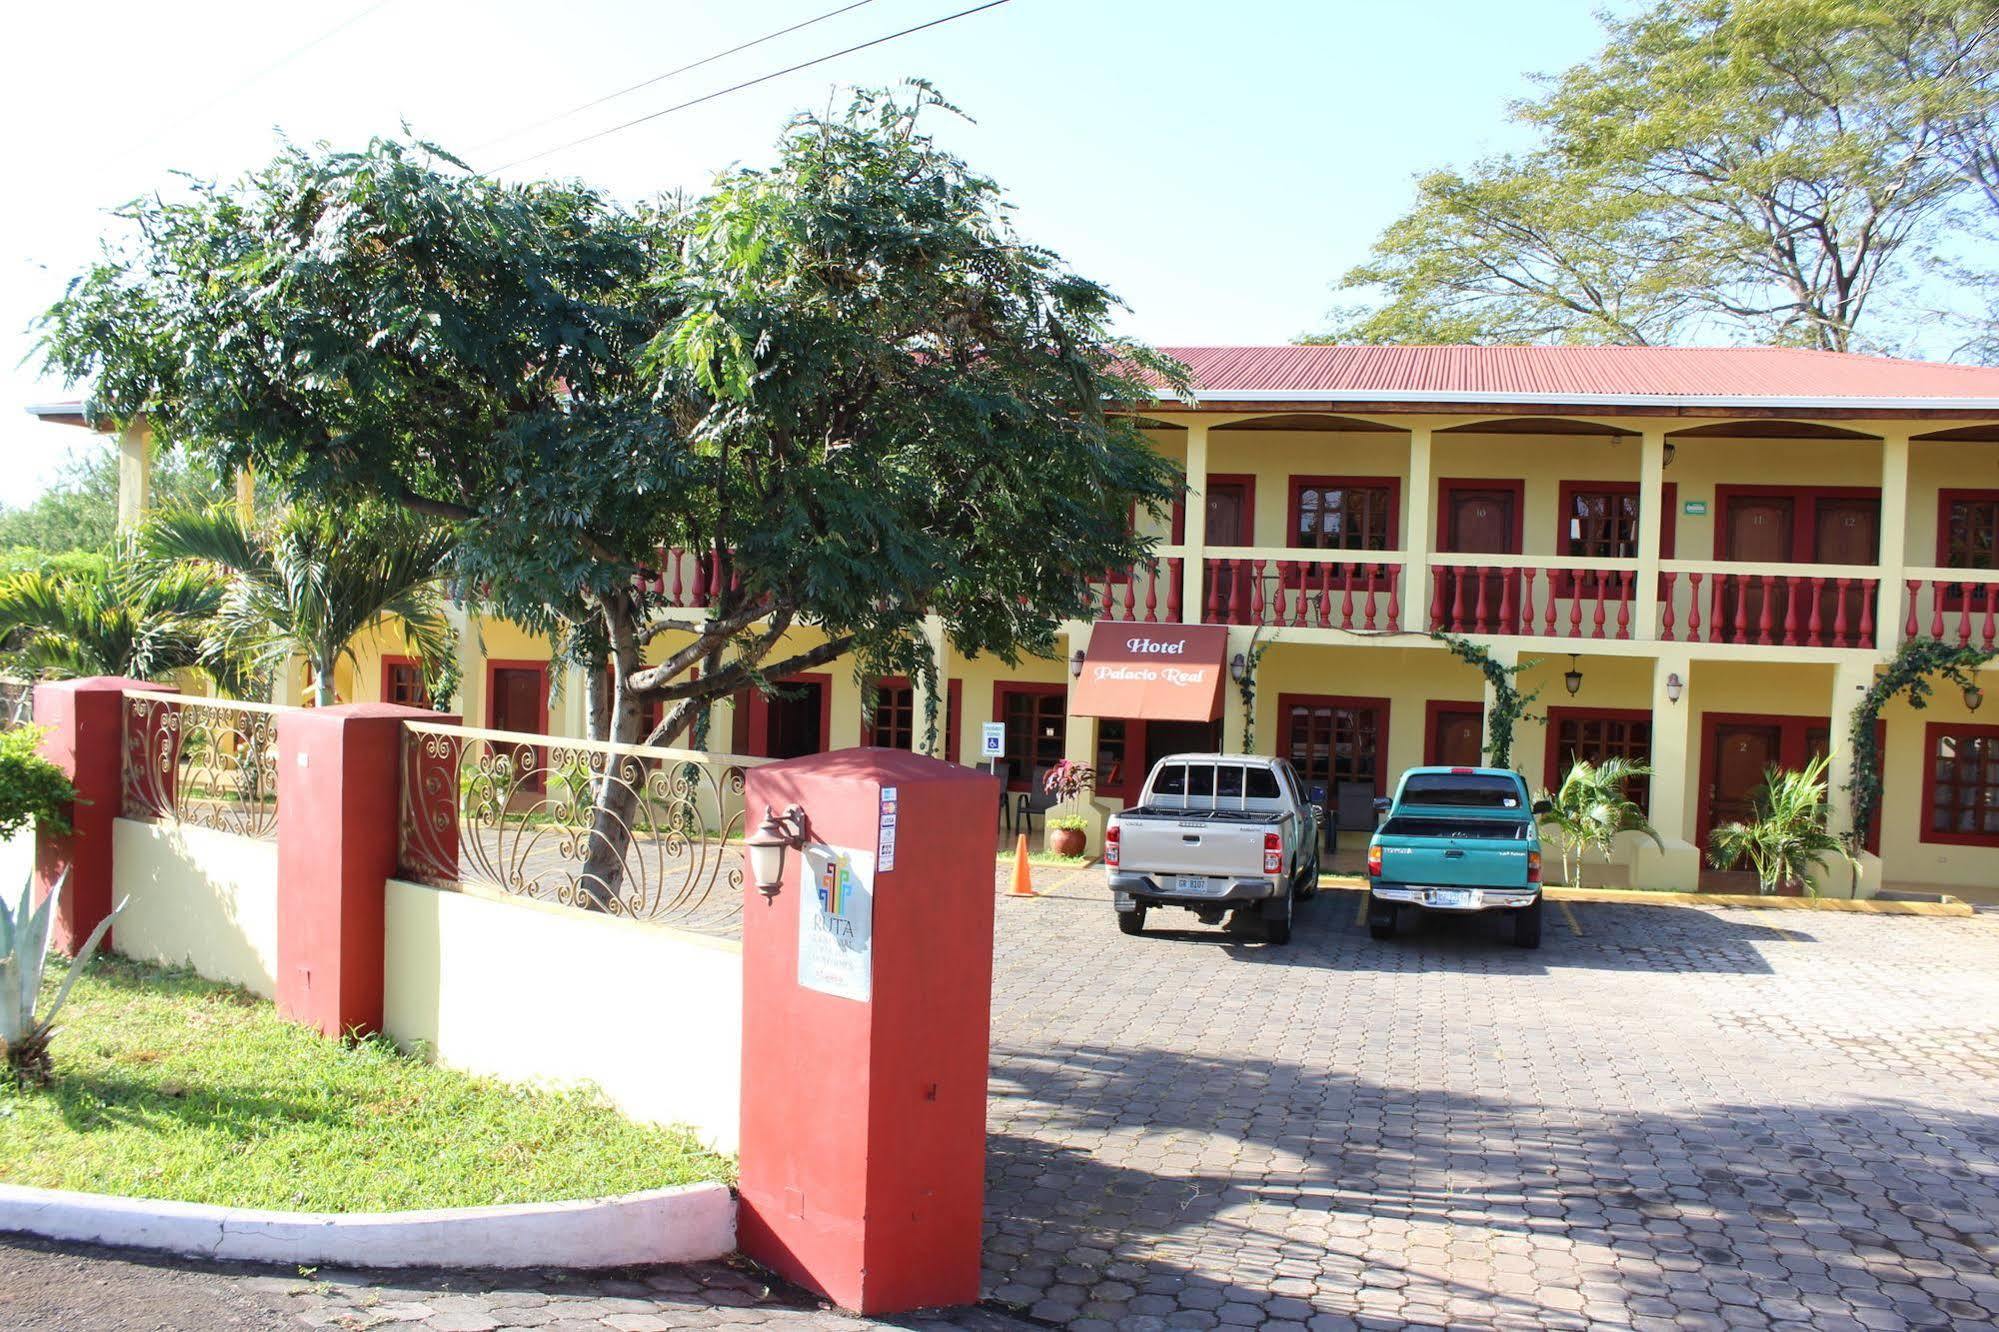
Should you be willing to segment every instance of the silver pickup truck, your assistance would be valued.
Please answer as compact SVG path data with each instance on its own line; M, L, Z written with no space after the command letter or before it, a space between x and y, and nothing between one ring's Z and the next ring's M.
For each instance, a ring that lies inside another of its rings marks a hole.
M1290 763L1280 759L1246 755L1186 754L1163 758L1154 765L1137 804L1112 817L1106 829L1104 859L1122 932L1140 934L1150 908L1172 906L1192 910L1203 923L1219 923L1226 912L1255 910L1261 916L1267 940L1280 945L1290 940L1295 901L1316 892L1320 869L1318 810L1310 804Z

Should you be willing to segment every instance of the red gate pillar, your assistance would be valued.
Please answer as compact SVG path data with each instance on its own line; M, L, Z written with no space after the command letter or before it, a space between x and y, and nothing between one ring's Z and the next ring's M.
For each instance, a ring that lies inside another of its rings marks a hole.
M854 749L754 768L747 775L745 830L755 831L766 810L800 806L807 818L807 849L787 853L783 888L769 899L746 883L739 1240L744 1253L850 1310L872 1314L973 1302L979 1290L994 902L994 779L983 773L899 750Z
M72 956L114 907L113 823L122 810L126 689L174 693L174 687L124 677L94 677L35 685L34 725L47 728L39 743L40 752L64 771L77 791L68 835L38 831L35 880L37 900L44 900L56 881L68 875L52 930L53 947Z
M368 703L283 711L278 714L277 1006L282 1014L330 1036L379 1030L383 1019L385 884L397 870L404 719L456 724L457 717L393 704Z

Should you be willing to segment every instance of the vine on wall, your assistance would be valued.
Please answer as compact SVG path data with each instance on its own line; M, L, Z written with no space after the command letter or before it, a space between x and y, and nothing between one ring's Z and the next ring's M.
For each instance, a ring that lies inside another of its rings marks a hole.
M1848 739L1853 756L1853 776L1847 787L1851 798L1852 828L1846 836L1855 844L1862 840L1883 795L1883 762L1877 735L1877 723L1883 708L1899 694L1906 693L1911 709L1924 709L1939 678L1965 690L1974 686L1970 673L1999 654L1979 648L1953 646L1922 636L1904 642L1883 673L1879 675L1853 710Z
M1539 697L1539 690L1523 694L1518 687L1516 678L1536 665L1538 661L1523 661L1509 668L1495 660L1484 646L1442 631L1432 631L1429 636L1444 645L1452 654L1480 671L1493 692L1493 705L1488 718L1486 756L1491 766L1504 769L1512 767L1511 754L1515 727L1521 720L1532 720L1527 711L1529 705Z
M1243 707L1243 717L1241 753L1254 754L1256 675L1262 657L1272 643L1258 640L1262 630L1260 625L1252 636L1251 643L1245 657L1245 670L1237 686Z

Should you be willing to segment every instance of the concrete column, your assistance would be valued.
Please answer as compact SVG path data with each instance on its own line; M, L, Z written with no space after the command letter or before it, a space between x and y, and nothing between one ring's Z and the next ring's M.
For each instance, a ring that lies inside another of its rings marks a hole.
M1230 626L1227 631L1227 644L1224 656L1222 731L1219 749L1224 753L1243 752L1243 733L1246 714L1241 695L1241 690L1232 673L1233 663L1237 655L1248 658L1254 644L1255 628L1246 626ZM1255 749L1269 753L1272 741L1259 724L1255 738ZM1269 714L1259 682L1257 693L1259 721Z
M1407 552L1401 601L1404 627L1418 631L1429 630L1431 586L1430 557L1435 545L1435 483L1432 458L1432 429L1426 425L1411 429L1408 484L1403 497L1404 510L1401 543Z
M396 873L401 809L402 722L407 719L457 724L457 717L390 704L372 702L278 713L277 1006L283 1015L331 1037L378 1030L382 1024L385 882ZM456 774L445 782L455 815ZM450 839L455 860L455 822Z
M1657 640L1660 615L1658 595L1664 510L1664 471L1665 426L1642 427L1641 438L1638 555L1632 633L1640 642Z
M476 728L486 725L484 705L484 654L480 632L480 623L464 605L447 606L446 616L456 634L456 659L460 675L458 690L452 709Z
M256 490L253 470L246 466L238 469L234 482L234 497L236 509L241 522L247 526L255 520L255 496Z
M1830 749L1827 771L1828 827L1835 834L1848 835L1854 832L1850 791L1856 760L1849 740L1853 710L1876 679L1876 661L1858 657L1835 664L1829 707ZM1842 861L1829 861L1817 877L1821 895L1843 897L1870 896L1881 887L1880 858L1861 852L1862 870L1857 884L1851 867Z
M1649 819L1663 843L1663 850L1643 838L1631 838L1635 849L1631 881L1636 887L1696 891L1703 854L1696 842L1699 811L1699 699L1690 655L1682 652L1663 652L1654 660L1652 698L1652 780ZM1677 675L1682 695L1676 704L1669 697L1669 681Z
M925 618L922 632L937 669L935 679L927 689L919 684L914 742L917 752L927 752L930 757L944 759L951 751L948 681L949 648L941 617L930 615ZM927 719L934 713L937 723L935 748L925 751Z
M35 685L34 723L43 730L38 751L63 771L77 791L67 834L36 830L35 897L43 901L57 882L67 877L50 937L56 950L72 955L114 908L113 823L122 809L126 689L174 694L174 687L121 677L96 677Z
M117 528L122 532L138 528L151 508L150 427L142 416L127 424L118 434L119 450Z
M1484 680L1482 687L1482 716L1481 755L1485 762L1493 763L1491 722L1497 705L1497 692L1489 680ZM1497 664L1510 669L1518 665L1519 653L1516 647L1493 644L1488 646L1488 653ZM1521 724L1516 721L1513 742L1513 761L1516 766L1523 737Z
M847 1309L873 1315L971 1303L979 1297L994 909L993 889L995 780L986 773L897 750L841 751L752 768L745 793L750 822L797 805L807 821L806 849L787 852L781 887L766 896L747 874L742 945L743 1003L739 1239L745 1254ZM891 854L882 835L887 827L899 833Z
M584 672L582 667L558 658L551 662L551 688L553 695L551 713L551 734L575 738L588 738L589 730Z
M1208 425L1197 421L1190 424L1186 449L1186 486L1183 531L1182 608L1183 622L1200 624L1205 616L1203 596L1206 535L1206 489L1208 469Z
M1077 715L1073 710L1077 680L1072 676L1069 683L1068 712L1065 722L1064 758L1071 762L1094 767L1097 759L1100 719L1094 716ZM1085 797L1076 807L1067 804L1050 807L1049 815L1077 814L1085 819L1086 854L1093 854L1101 847L1103 830L1107 817L1105 810L1093 797ZM1073 628L1067 640L1072 653L1077 649L1088 650L1091 633L1089 626L1079 626ZM1044 846L1047 838L1046 820L1044 819Z
M1901 642L1904 622L1903 606L1909 493L1909 433L1906 428L1887 432L1882 442L1881 491L1878 566L1879 587L1875 614L1877 639L1883 656L1892 655Z

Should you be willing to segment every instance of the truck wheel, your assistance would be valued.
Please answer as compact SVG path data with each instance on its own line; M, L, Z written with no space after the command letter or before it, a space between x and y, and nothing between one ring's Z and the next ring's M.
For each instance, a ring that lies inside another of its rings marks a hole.
M1538 896L1532 905L1514 912L1514 942L1523 948L1535 949L1540 946L1542 932L1543 900Z
M1397 908L1391 903L1370 901L1368 912L1368 926L1371 937L1376 940L1385 941L1394 937L1398 921Z
M1298 896L1308 899L1317 896L1319 889L1319 881L1322 870L1322 857L1315 848L1311 862L1302 873Z
M1140 906L1128 911L1120 911L1116 912L1118 927L1123 934L1135 936L1142 934L1146 916L1146 907Z
M1294 898L1288 893L1283 896L1266 902L1263 908L1263 925L1267 942L1274 945L1288 944L1291 938L1294 907Z

